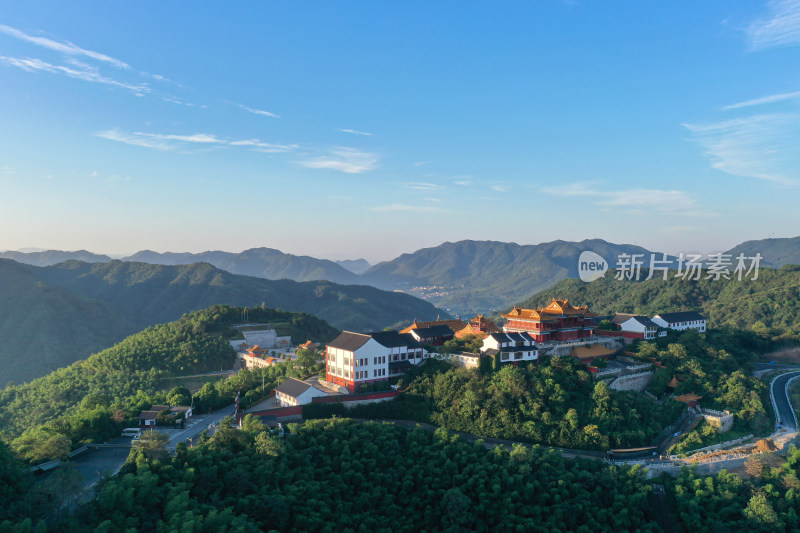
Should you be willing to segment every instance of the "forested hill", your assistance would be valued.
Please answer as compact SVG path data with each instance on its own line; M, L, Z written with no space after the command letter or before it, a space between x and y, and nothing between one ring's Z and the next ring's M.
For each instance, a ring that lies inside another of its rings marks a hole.
M401 321L432 320L441 312L431 304L405 294L383 291L372 287L353 285L344 286L322 281L301 283L287 280L276 281L231 274L207 264L169 266L115 261L107 263L87 263L72 261L49 267L36 267L0 260L0 295L8 295L0 299L0 330L3 334L0 346L0 386L10 380L18 382L32 379L111 345L129 335L150 325L172 321L191 311L219 304L239 306L261 306L308 313L324 319L337 328L360 331L379 330Z
M577 304L587 304L591 310L600 314L610 314L615 312L636 313L651 315L656 313L689 310L701 311L708 319L710 327L731 327L751 330L757 333L775 338L789 338L800 339L800 265L787 265L777 269L761 268L757 280L722 280L704 279L697 281L688 281L671 277L666 281L660 278L637 282L615 280L613 271L609 271L604 278L588 283L573 279L564 280L518 304L523 307L535 307L545 305L553 298L569 298L570 302Z
M513 243L465 240L424 249L375 265L362 276L367 282L378 287L407 290L413 294L424 297L438 306L462 313L484 312L509 306L523 295L547 288L564 278L577 277L578 258L583 251L589 250L599 254L612 264L619 253L649 254L650 252L638 246L613 244L599 239L577 242L556 241L534 245L520 245Z
M775 238L747 241L738 245L726 253L731 254L735 259L741 252L747 257L753 257L759 252L763 258L761 264L764 266L778 267L789 264L800 265L800 236L791 238Z
M11 443L12 449L26 457L59 457L41 449L54 433L70 440L73 449L85 440L106 434L105 438L119 432L111 421L122 422L155 402L149 400L143 408L140 403L163 386L162 377L187 375L232 368L235 355L227 339L237 333L233 326L241 320L242 309L228 306L213 306L182 316L179 320L147 328L100 352L25 384L9 386L0 390L0 438ZM247 317L253 321L277 324L279 333L326 342L340 333L321 319L306 314L250 307Z
M432 320L442 311L428 303L405 294L380 290L369 286L340 285L324 281L300 282L288 280L272 280L232 274L206 263L172 266L118 261L96 264L71 261L36 271L42 279L67 288L81 295L100 301L113 308L139 326L175 320L185 312L218 304L241 306L260 306L309 313L324 319L339 329L364 330L378 330L403 320Z
M288 279L299 281L325 280L336 283L349 284L363 283L358 276L346 268L332 261L308 256L299 256L282 252L278 250L264 247L250 249L237 253L218 251L211 251L199 253L159 253L147 250L138 252L122 260L126 261L170 265L183 265L204 262L231 273L275 280Z
M64 287L45 281L27 266L8 260L0 260L0 387L10 380L20 382L42 375L109 346L137 329L131 321L116 313L103 303L76 293Z

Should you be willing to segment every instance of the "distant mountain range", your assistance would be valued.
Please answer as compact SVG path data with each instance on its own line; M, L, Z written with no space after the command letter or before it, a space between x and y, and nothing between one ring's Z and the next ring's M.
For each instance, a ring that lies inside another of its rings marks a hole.
M173 266L131 262L90 263L70 261L47 267L24 265L8 260L0 260L0 382L30 380L109 346L130 334L151 325L175 320L187 312L219 304L238 306L260 306L309 313L324 319L337 328L359 331L372 331L416 318L430 320L443 313L431 304L406 294L386 291L364 285L338 285L327 281L299 282L288 280L273 280L232 274L206 263Z
M649 250L633 245L619 245L596 239L579 242L556 241L534 245L525 245L488 241L460 241L420 250L374 266L362 276L371 284L383 288L401 289L430 301L440 307L462 313L484 312L503 307L519 300L521 295L529 295L553 285L559 280L578 276L578 258L583 251L590 250L613 262L619 253L649 254Z
M256 248L237 253L211 251L198 254L142 251L123 259L154 264L175 265L205 262L232 273L275 280L288 279L299 281L326 280L342 284L363 284L387 290L400 290L419 297L456 314L470 314L504 308L563 279L577 277L577 261L581 252L590 250L604 257L613 268L619 253L644 254L648 258L651 251L635 245L610 243L599 238L578 242L556 241L534 245L468 240L422 249L370 267L366 260L332 261L288 254L269 248ZM778 267L785 264L800 264L800 237L747 241L729 251L734 257L741 252L749 257L758 252L763 256L762 266ZM108 257L84 252L67 252L45 251L33 253L7 252L0 254L18 261L42 266L73 258L89 262L106 262Z
M369 262L364 259L358 259L356 260L340 260L336 261L337 264L350 271L356 274L362 274L368 270L372 266Z
M91 263L96 262L103 262L112 261L111 257L92 253L85 250L71 251L47 250L43 251L30 252L16 251L8 251L0 252L0 259L10 259L22 263L37 266L48 266L71 260L77 260Z
M364 284L363 280L356 274L333 261L289 254L270 248L254 248L238 253L211 251L196 254L188 253L157 253L146 249L121 260L166 265L183 265L204 262L231 273L274 280L287 279L298 281L309 281L324 280L344 284Z

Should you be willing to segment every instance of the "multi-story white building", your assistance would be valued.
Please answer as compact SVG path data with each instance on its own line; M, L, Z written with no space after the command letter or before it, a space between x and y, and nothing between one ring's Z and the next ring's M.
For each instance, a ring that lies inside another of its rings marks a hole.
M401 334L394 331L379 332L364 334L345 331L326 346L326 381L345 387L353 393L360 385L383 381L387 381L391 377L401 375L412 366L420 363L428 358L428 354L420 343L409 334Z
M491 333L484 339L481 351L486 354L493 355L499 354L501 362L514 362L538 360L538 349L535 344L534 338L526 332L509 332L507 333Z
M666 313L656 314L652 319L653 322L662 327L678 330L695 329L700 332L706 332L706 319L699 313L695 311L686 311L684 312Z

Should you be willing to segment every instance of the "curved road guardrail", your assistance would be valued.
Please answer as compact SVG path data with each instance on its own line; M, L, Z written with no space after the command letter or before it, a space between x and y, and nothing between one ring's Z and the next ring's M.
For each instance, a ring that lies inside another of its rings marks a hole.
M791 371L775 377L770 384L770 396L776 417L776 423L780 424L789 429L796 432L798 429L798 423L796 414L791 404L789 396L789 384L796 379L800 378L800 371ZM784 394L775 395L776 387L778 387Z

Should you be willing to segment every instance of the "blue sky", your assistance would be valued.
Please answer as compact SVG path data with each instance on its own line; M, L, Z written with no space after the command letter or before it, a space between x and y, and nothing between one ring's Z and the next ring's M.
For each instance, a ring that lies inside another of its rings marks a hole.
M484 239L529 243L597 237L675 253L726 249L744 240L800 234L800 0L765 2L600 2L543 0L535 2L351 2L167 3L27 2L0 8L0 249L38 248L87 249L98 252L240 250L261 245L319 257L379 260L446 241Z

